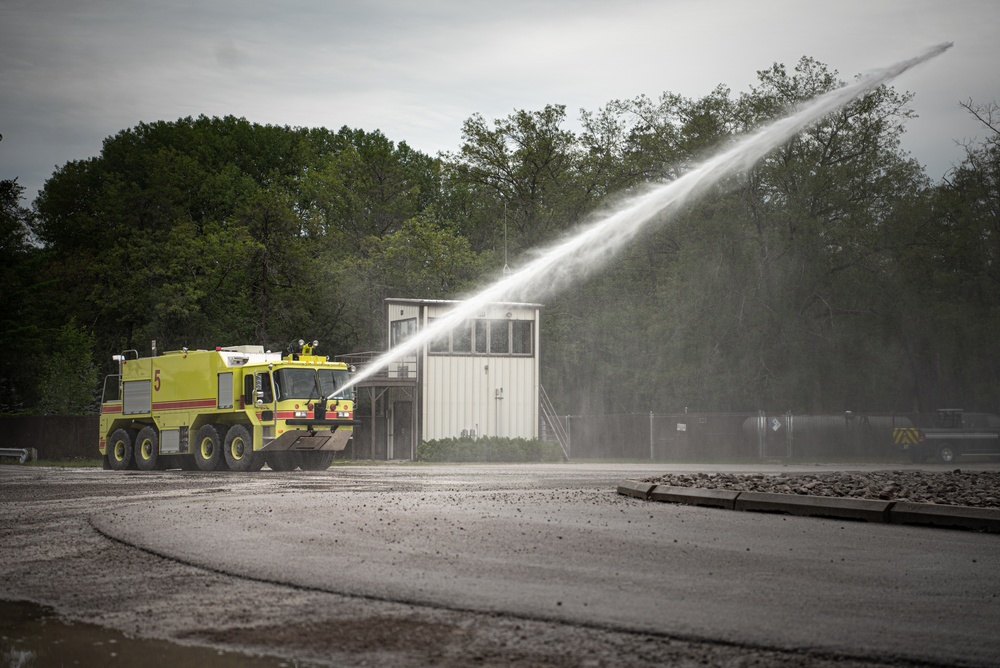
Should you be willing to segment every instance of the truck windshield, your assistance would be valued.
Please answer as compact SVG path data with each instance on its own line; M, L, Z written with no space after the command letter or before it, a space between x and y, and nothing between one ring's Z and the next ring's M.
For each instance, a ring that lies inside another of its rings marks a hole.
M351 399L351 391L344 392L339 391L349 380L349 374L347 370L341 369L319 369L318 372L323 394L324 396L331 397L335 399Z
M276 395L276 400L299 399L311 399L320 397L316 371L308 368L283 368L275 371L273 375Z

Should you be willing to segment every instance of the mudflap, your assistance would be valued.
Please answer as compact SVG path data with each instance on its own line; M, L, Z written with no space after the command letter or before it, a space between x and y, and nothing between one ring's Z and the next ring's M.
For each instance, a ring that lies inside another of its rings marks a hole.
M301 451L343 451L353 434L353 429L337 429L332 431L289 430L263 446L260 452L271 452L292 450Z

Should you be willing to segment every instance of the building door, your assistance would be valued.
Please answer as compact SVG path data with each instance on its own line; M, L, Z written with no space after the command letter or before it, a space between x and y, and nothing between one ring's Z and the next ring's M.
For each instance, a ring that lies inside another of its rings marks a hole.
M393 426L392 459L411 459L413 431L412 424L412 401L395 401L393 405Z

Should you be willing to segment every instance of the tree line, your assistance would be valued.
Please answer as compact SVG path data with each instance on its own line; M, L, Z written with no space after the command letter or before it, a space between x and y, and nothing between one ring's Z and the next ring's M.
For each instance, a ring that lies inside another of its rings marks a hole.
M805 56L790 70L780 63L759 72L757 83L738 95L721 85L700 99L671 94L614 101L595 111L581 111L575 132L561 104L490 120L476 114L463 123L460 147L432 157L374 131L261 125L231 116L142 123L106 139L98 156L59 166L28 209L17 180L1 181L0 412L83 413L93 410L113 354L133 348L147 355L153 339L160 350L254 343L278 351L299 338L318 339L329 356L383 348L385 297L456 299L500 277L501 267L570 232L581 221L648 184L672 180L715 150L843 82L825 65ZM990 411L1000 410L1000 267L1000 135L997 103L964 105L982 124L986 139L966 146L965 159L936 184L900 146L912 97L884 85L839 110L671 218L647 230L612 263L545 301L542 319L542 383L562 413L784 410L807 412L932 410L943 405Z

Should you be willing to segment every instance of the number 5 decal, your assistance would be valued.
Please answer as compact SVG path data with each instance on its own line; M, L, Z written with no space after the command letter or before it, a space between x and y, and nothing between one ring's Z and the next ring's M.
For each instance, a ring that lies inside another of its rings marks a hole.
M153 385L154 391L159 391L161 386L160 375L160 370L156 369L154 373L154 383Z

